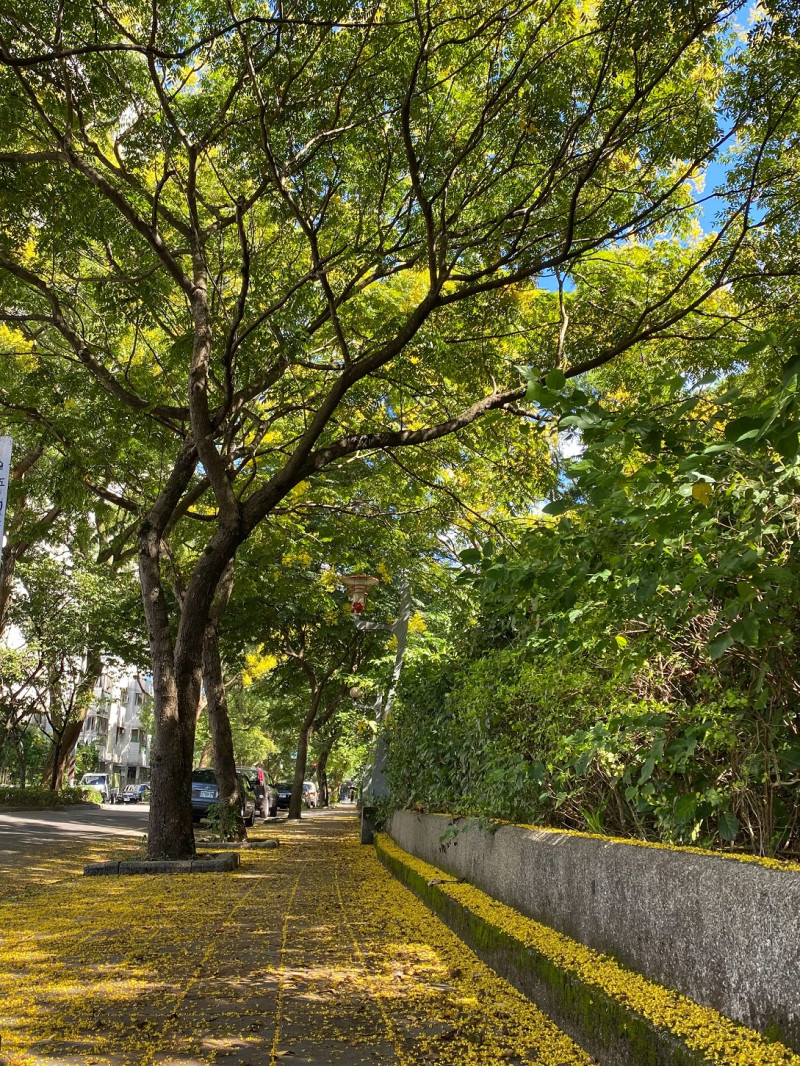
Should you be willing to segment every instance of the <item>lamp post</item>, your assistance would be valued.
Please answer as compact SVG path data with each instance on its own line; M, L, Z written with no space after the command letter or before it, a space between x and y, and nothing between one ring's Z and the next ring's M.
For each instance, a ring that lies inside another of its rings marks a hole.
M375 715L379 726L385 721L395 695L404 660L411 610L411 595L409 582L405 581L402 585L398 615L394 622L386 624L367 621L361 617L369 591L380 583L377 578L364 575L345 575L339 579L348 590L351 600L356 628L364 632L387 631L396 637L396 655L390 684L385 693L379 693L374 706ZM388 795L388 786L385 775L387 748L385 737L379 727L371 776L362 792L362 820L361 843L372 843L374 828L373 820L376 801Z
M3 537L5 521L8 487L11 475L11 459L13 440L10 436L0 436L0 560L2 556Z
M339 576L339 579L347 590L351 600L351 605L353 613L358 620L365 607L370 590L380 583L378 578L361 574Z

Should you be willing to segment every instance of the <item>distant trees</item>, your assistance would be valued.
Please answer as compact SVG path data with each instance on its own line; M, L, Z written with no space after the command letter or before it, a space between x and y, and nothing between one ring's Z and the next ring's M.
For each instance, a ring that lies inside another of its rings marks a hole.
M7 610L9 629L0 656L0 701L3 717L0 743L17 751L19 762L25 750L25 734L40 732L42 741L36 747L46 754L44 765L36 768L45 787L60 788L103 670L117 657L117 661L135 662L141 654L141 634L137 634L138 611L132 574L114 575L113 570L83 556L76 537L71 554L54 542L32 548L16 566L14 594ZM19 777L29 776L28 769L20 764Z

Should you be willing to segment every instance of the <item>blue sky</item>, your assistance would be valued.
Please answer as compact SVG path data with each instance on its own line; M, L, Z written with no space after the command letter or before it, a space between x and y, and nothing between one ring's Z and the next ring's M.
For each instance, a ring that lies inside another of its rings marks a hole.
M715 217L720 208L720 201L712 195L715 189L723 185L727 175L727 164L723 159L712 163L705 169L703 193L698 193L698 199L704 201L698 205L698 219L704 231L709 232L714 229ZM759 0L749 0L748 4L738 13L733 23L733 30L737 33L746 33L751 26ZM557 291L558 286L555 276L540 276L537 287L550 291ZM726 122L725 115L720 115L721 132L730 131L730 124ZM575 286L567 279L565 283L565 291L571 291ZM723 146L728 149L730 144Z

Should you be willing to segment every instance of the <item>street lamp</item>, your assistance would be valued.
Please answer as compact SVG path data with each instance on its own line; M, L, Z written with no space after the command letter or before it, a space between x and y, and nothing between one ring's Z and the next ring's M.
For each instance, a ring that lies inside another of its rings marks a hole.
M350 598L353 612L357 618L364 611L370 590L379 584L379 579L371 576L359 574L340 576L340 580L347 590Z

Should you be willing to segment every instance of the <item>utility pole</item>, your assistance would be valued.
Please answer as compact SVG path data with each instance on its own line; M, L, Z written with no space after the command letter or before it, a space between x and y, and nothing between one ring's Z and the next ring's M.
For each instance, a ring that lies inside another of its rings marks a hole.
M359 575L341 578L350 593L356 627L363 632L387 631L395 635L397 647L391 680L386 692L378 695L374 707L378 728L372 771L362 792L362 806L361 843L372 843L374 832L374 819L376 802L389 794L386 778L387 745L384 731L380 728L385 722L393 701L402 669L407 642L408 630L411 613L411 595L410 584L406 580L402 585L398 615L395 621L387 624L371 622L361 618L369 589L378 583L377 579Z

